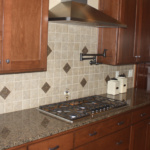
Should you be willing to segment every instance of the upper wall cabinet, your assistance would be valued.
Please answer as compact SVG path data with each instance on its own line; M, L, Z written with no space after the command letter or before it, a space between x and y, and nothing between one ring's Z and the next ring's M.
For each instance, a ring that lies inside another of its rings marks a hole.
M108 15L118 20L122 23L127 25L128 26L127 29L121 28L100 28L99 31L99 43L98 52L101 53L102 53L104 49L108 49L107 53L106 58L98 58L98 62L101 62L105 64L117 65L118 64L130 64L135 63L134 48L135 30L136 10L136 0L113 0L115 1L109 0L100 0L99 3L99 9Z
M2 26L3 20L3 9L2 5L3 7L3 2L4 1L0 0L0 72L2 68L1 62L2 63L1 61L2 57L2 30L3 24Z
M1 73L9 73L20 72L37 71L41 71L46 70L47 64L47 46L48 24L48 14L49 0L0 0L0 8L4 8L3 9L3 15L0 15L0 30L1 32L1 27L2 29L2 33L3 37L2 48L0 46L0 57L2 52L1 62L1 66L2 68L0 72ZM1 25L2 20L3 22L3 28L1 26ZM0 38L1 40L1 36L0 34Z
M136 27L136 35L135 42L136 40L135 45L135 53L136 61L139 62L146 62L150 61L150 0L137 0L137 10Z

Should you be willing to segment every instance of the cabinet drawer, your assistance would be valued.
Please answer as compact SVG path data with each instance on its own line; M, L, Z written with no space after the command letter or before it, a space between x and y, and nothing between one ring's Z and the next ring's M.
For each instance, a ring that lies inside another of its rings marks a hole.
M140 108L132 112L132 122L133 124L137 122L141 121L148 118L149 116L150 118L150 106L145 106L147 107Z
M17 150L27 150L27 148L26 147L22 147L24 148L14 149Z
M30 145L29 144L28 150L55 150L53 149L58 150L69 150L73 149L73 133L68 134L64 135L58 137L47 140L37 143Z
M126 128L122 130L113 134L107 136L102 138L90 143L80 147L74 150L101 150L99 149L106 150L128 150L129 148L130 131L130 128Z
M104 136L116 131L124 128L130 125L131 123L131 118L130 113L125 113L127 114L120 115L112 119L109 119L103 122L95 124L79 130L75 132L75 147L79 146L83 144L87 143L96 139Z

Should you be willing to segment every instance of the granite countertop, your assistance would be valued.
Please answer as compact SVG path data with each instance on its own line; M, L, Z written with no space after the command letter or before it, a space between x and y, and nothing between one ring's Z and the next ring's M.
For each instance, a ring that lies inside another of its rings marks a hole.
M12 147L16 146L42 138L49 136L65 131L85 125L93 122L107 118L111 116L125 112L145 105L150 104L150 93L146 92L145 90L129 89L127 93L123 94L120 94L116 96L113 96L105 94L101 95L103 96L116 99L125 99L129 105L125 107L120 108L113 110L108 111L101 113L93 118L89 117L84 118L72 124L56 119L41 113L36 109L35 108L16 112L4 114L0 115L0 150L3 150Z

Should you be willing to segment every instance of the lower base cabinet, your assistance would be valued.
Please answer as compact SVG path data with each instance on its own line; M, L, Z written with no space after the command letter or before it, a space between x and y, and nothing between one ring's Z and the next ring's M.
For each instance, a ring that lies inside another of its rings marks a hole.
M130 150L146 150L147 134L147 132L148 120L143 120L145 121L142 121L136 124L132 125L131 130L131 139Z
M33 144L28 146L28 150L69 150L73 149L73 133L69 133L71 134L66 134L58 137L43 141L42 141L38 143Z
M99 139L90 143L84 145L80 147L75 149L76 150L101 150L99 149L104 150L127 150L129 149L130 133L130 128L128 128L130 127L126 128L113 134L107 136Z
M147 134L147 139L146 146L146 150L150 150L150 120L148 121Z

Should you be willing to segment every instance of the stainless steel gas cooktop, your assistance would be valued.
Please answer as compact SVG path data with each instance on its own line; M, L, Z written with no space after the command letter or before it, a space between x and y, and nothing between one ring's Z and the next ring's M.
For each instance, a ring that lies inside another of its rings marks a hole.
M84 117L100 113L106 111L110 111L108 110L114 109L125 106L127 105L126 101L123 101L117 100L96 95L96 96L87 97L73 100L57 103L46 105L41 106L37 109L40 111L49 115L60 119L71 123L76 120Z

